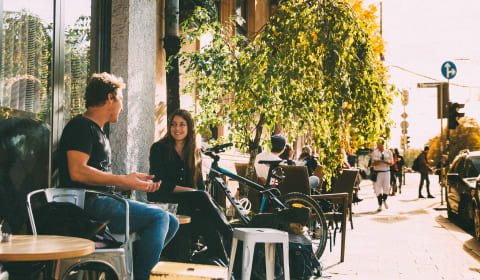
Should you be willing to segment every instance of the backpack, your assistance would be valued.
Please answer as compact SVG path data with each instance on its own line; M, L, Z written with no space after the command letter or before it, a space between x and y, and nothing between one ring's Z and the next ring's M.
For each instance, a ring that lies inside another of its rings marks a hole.
M303 234L289 234L289 261L290 275L292 279L309 279L313 276L321 277L322 273L322 268L320 264L313 251L311 239L307 235Z
M97 221L91 218L85 210L71 203L63 202L50 202L37 209L34 216L38 234L55 235L77 237L88 239L94 241L96 248L117 248L123 244L116 240L112 235L107 226L108 220L107 222Z
M420 171L420 156L421 155L417 156L413 162L412 166L412 170L417 172Z

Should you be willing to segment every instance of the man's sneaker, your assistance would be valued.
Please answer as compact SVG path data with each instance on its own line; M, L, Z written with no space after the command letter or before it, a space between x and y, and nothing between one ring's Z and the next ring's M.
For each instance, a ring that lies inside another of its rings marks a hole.
M377 210L378 212L382 211L382 206L380 205Z
M385 200L383 202L385 209L388 209L388 206Z
M427 198L435 198L433 195L429 194L428 194Z
M419 194L418 198L426 198L421 194Z

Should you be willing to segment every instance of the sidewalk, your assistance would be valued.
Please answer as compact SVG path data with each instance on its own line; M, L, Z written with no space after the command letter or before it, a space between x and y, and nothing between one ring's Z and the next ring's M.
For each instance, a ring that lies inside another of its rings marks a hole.
M365 199L357 205L353 206L354 218L353 216L354 230L349 229L351 224L347 223L345 262L339 264L340 246L340 234L337 234L337 242L330 253L328 244L321 261L325 270L321 279L383 279L389 280L404 279L480 279L480 247L479 242L452 223L447 219L445 210L435 210L434 208L446 208L446 204L440 206L440 190L436 176L430 176L431 189L435 199L418 199L418 190L419 174L407 174L407 185L402 188L402 194L387 198L389 209L377 213L377 202L370 181L362 181L359 197Z

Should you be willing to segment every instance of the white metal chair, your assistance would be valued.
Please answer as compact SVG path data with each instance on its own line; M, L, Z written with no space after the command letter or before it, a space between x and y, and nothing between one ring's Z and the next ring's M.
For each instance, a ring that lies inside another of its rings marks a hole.
M45 189L41 189L30 192L27 196L27 209L33 234L37 234L33 212L31 204L31 197L40 193L44 193L46 198L47 202L66 202L75 204L83 209L85 200L86 193L89 193L111 197L125 204L125 235L122 235L124 240L120 248L105 248L101 249L97 248L92 254L82 257L58 260L57 265L56 279L65 279L72 270L88 263L92 263L103 264L113 270L119 280L133 280L132 238L129 233L129 206L127 201L123 198L117 195L92 190L77 188L49 188Z

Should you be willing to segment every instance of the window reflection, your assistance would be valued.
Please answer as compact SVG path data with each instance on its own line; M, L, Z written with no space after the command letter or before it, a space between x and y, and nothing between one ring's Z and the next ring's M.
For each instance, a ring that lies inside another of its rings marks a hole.
M73 117L85 111L84 93L89 75L90 53L91 1L67 1L65 11L66 18L65 35L65 55L64 82L65 86L64 91L65 96L64 125Z
M11 10L7 8L2 11L3 22L2 27L2 36L0 74L0 118L8 118L14 116L33 118L48 122L49 114L49 102L51 102L51 83L52 41L52 18L41 18L35 13L26 9Z
M48 186L50 119L52 96L53 28L53 0L39 0L35 1L21 0L15 1L0 1L1 38L0 43L0 219L5 219L14 233L25 233L26 229L25 197L28 192L34 189Z

